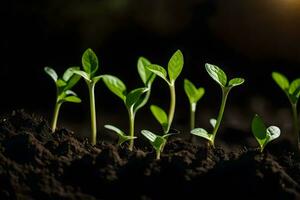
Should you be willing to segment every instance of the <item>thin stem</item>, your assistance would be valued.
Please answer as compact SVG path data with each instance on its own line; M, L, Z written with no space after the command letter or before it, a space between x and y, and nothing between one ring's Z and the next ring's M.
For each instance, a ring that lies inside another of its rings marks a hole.
M132 151L133 151L134 143L134 138L133 140L134 134L134 129L135 117L135 113L131 110L133 109L129 109L128 111L129 115L129 132L131 137L129 146L129 150Z
M56 129L58 117L60 108L62 103L58 102L56 102L54 110L53 118L52 120L51 127L52 133L54 133Z
M190 106L190 130L193 130L195 127L195 117L196 107L196 103L191 103Z
M211 142L211 144L214 148L214 140L217 132L219 128L220 124L222 120L223 115L225 108L226 103L228 94L230 90L230 88L222 88L222 100L219 112L217 119L217 121L214 129L212 134L213 136L213 138Z
M298 148L300 151L300 142L299 129L298 120L297 107L297 103L292 103L292 109L293 117L293 121L294 133L297 138Z
M161 151L157 150L156 153L156 159L159 160L160 160Z
M89 94L90 102L90 107L91 123L91 143L92 145L96 145L97 131L96 114L95 100L95 96L94 92L95 84L93 83L88 83Z
M168 133L172 124L173 119L174 117L176 102L176 97L175 84L174 82L169 85L170 91L170 104L168 118L168 126L166 132L167 133Z

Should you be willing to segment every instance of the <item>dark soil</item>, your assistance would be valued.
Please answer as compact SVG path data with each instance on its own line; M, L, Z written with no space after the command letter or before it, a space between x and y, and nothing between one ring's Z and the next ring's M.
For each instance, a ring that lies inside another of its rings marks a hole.
M87 139L81 139L68 130L61 129L51 135L49 126L45 120L27 114L21 111L16 111L10 116L1 120L0 125L0 199L37 199L41 200L54 199L116 199L121 197L125 199L235 199L300 199L300 159L292 153L268 150L269 152L260 153L254 149L243 149L238 152L225 152L222 148L210 149L203 144L194 145L180 138L175 138L168 143L160 160L155 160L155 155L149 146L129 152L124 148L116 148L113 144L100 143L93 147L88 143ZM286 144L277 144L284 149Z

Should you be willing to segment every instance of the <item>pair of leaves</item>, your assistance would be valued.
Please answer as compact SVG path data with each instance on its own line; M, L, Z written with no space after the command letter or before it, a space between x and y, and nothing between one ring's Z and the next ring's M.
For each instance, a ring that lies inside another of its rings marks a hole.
M291 101L293 103L297 103L298 99L299 101L300 93L300 78L293 80L290 85L288 78L282 74L278 72L273 72L272 75L273 80L275 81L280 88L284 91Z
M137 107L138 107L137 103L138 103L143 93L147 92L149 89L144 87L142 88L138 88L133 90L128 93L127 92L125 84L118 78L114 76L110 75L103 75L102 78L105 84L111 92L112 92L124 101L125 104L128 109L133 109L133 112L135 112Z
M190 102L190 104L195 104L202 98L205 93L205 89L201 87L200 88L196 88L194 84L190 81L187 79L185 79L184 82L184 89L187 96Z
M57 103L70 102L76 103L80 103L82 101L81 100L77 95L76 93L71 90L70 89L74 87L80 79L80 76L77 75L73 73L73 71L79 69L76 67L71 67L66 70L63 75L62 78L58 78L58 76L54 69L50 67L45 67L44 70L54 81L56 85L57 89Z
M280 135L280 129L276 126L271 126L267 128L266 127L262 119L257 115L255 115L252 121L252 126L251 124L252 132L260 146L261 152L262 152L267 144L271 141L279 137Z
M205 129L201 128L195 128L197 129L193 129L191 132L191 134L204 138L210 141L211 142L213 142L214 138L213 134L209 134ZM215 128L217 120L213 118L211 120L210 118L210 123L213 128Z
M143 136L145 136L150 142L154 149L158 152L162 152L169 136L173 134L166 134L162 136L160 136L151 132L147 130L142 130L141 132Z
M181 72L183 68L184 62L184 60L182 52L179 50L177 50L172 56L169 61L168 64L168 74L167 72L164 68L158 65L154 64L149 65L147 68L152 72L163 79L164 80L170 85L174 84L175 80L177 79ZM167 76L169 76L169 81L167 77Z
M231 79L228 83L227 78L227 76L223 70L216 66L211 64L206 63L205 66L206 70L213 80L214 80L223 88L230 88L243 84L245 80L242 78L235 78Z
M82 58L82 66L83 70L78 70L80 69L74 70L74 72L82 77L88 82L95 84L103 77L101 75L96 77L96 73L98 70L99 66L99 62L97 57L93 50L89 48L83 53Z
M118 138L118 145L122 145L124 142L138 138L134 136L133 137L125 134L123 131L116 127L111 125L105 125L104 127L110 130L115 132L118 136L119 140Z

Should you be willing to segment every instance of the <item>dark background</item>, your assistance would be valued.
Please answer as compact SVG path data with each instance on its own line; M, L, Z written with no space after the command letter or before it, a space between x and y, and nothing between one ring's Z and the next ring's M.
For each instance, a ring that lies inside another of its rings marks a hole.
M271 79L270 73L274 70L282 71L291 79L299 77L300 55L300 2L296 0L185 0L178 1L168 0L49 0L42 1L38 0L25 1L15 0L4 3L1 9L2 20L1 29L1 43L2 55L0 72L1 98L1 109L3 114L8 113L15 109L23 108L27 111L36 113L50 119L55 99L55 86L43 70L43 66L52 66L60 75L68 66L81 66L81 56L86 48L92 48L98 56L100 63L100 74L107 73L116 75L124 81L129 89L142 86L136 70L136 64L138 56L145 56L153 62L165 66L175 49L181 49L185 58L185 64L182 76L177 83L178 100L175 123L186 128L188 124L188 103L183 91L183 78L187 77L199 86L206 87L206 94L199 104L198 120L197 124L203 123L207 125L208 117L216 116L220 100L220 89L208 76L203 66L207 62L221 66L229 77L240 76L246 78L246 84L231 92L225 117L230 125L246 129L255 111L271 122L278 123L289 130L291 123L285 124L282 120L290 121L288 100ZM127 127L127 114L122 102L99 83L96 89L97 112L99 116L99 126L108 123ZM84 101L81 105L65 104L61 110L60 123L80 131L84 131L89 120L88 96L85 84L82 80L74 89ZM169 98L167 87L163 81L157 79L154 85L151 103L159 104L167 109ZM137 117L140 125L151 123L158 125L150 114L149 109L144 107L144 115L140 113Z

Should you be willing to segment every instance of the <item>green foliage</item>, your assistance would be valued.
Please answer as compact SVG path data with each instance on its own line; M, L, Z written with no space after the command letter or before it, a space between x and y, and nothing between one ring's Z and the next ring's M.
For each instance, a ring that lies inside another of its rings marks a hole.
M145 136L149 141L153 147L156 151L156 158L159 159L160 159L160 154L162 153L165 146L168 138L171 134L166 134L162 136L160 136L151 132L147 130L142 130L141 132L143 136Z
M165 133L167 131L168 123L168 117L165 111L161 108L155 105L151 105L150 108L152 113L156 119L161 125Z
M168 63L168 70L169 78L171 83L175 81L177 79L181 72L184 64L184 60L182 52L179 50L177 50L172 56Z
M252 121L252 132L258 143L259 143L261 152L262 152L268 143L273 140L277 139L280 135L280 130L279 128L275 126L271 126L267 128L266 127L262 119L257 115L255 115Z
M196 103L202 98L205 93L205 89L203 87L197 88L195 86L192 82L187 79L185 79L184 82L184 89L187 96L190 102L190 104Z
M122 145L124 142L132 140L137 138L138 137L126 135L123 131L116 127L111 125L105 125L104 127L110 130L115 132L118 136L119 140L118 138L118 145Z

